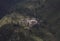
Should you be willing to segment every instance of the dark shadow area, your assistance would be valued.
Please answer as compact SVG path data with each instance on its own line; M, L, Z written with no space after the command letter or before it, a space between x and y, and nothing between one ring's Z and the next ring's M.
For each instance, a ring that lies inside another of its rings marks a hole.
M12 34L13 34L14 30L18 28L18 26L16 25L11 24L7 24L3 26L0 28L0 41L8 41Z
M28 31L27 34L28 36L26 36L24 35L25 31L20 32L21 26L14 24L7 24L3 26L0 28L0 41L34 41L28 34ZM22 30L24 30L23 28Z

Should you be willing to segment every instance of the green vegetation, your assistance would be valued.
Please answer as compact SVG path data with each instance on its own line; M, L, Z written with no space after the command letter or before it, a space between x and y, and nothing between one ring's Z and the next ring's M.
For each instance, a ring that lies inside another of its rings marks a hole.
M0 20L0 33L1 37L0 35L0 41L60 41L60 38L59 40L60 36L60 11L58 10L56 9L58 8L54 8L54 3L56 5L52 0L51 1L49 0L24 0L26 1L22 0L24 1L16 0L15 0L16 2L14 6L11 6L15 9L14 10L10 12L9 10L9 14L7 14L2 18ZM36 25L29 29L25 29L28 28L30 27L25 24L20 22L24 19L32 17L37 18L38 18L39 20L43 20L44 21L39 23L41 24L37 25ZM53 5L53 7L49 7L52 5ZM50 2L52 1L53 3Z

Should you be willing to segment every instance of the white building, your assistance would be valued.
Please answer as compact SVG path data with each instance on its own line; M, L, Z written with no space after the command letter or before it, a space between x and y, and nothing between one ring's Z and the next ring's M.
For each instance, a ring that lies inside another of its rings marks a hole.
M39 22L34 18L30 19L27 19L26 22L27 22L29 27L31 27Z

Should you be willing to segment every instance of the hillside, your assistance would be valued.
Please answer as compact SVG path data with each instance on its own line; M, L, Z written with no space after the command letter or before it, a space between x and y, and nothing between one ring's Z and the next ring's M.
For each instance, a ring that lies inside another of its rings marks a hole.
M0 0L0 4L1 2L0 7L1 5L0 10L0 41L60 41L60 0L9 0L3 1L5 0ZM36 24L32 24L34 23L33 21L31 25L30 21L31 23L31 20L35 20L35 22ZM37 20L37 23L36 22Z
M10 14L3 17L0 21L0 32L1 36L0 37L1 37L0 41L45 41L43 40L50 41L48 40L52 41L56 41L55 38L55 36L51 33L48 31L48 29L41 27L44 26L42 21L41 23L40 21L40 24L37 24L33 26L31 24L30 26L26 25L28 23L25 21L26 23L23 22L23 20L25 20L28 18L33 18L35 17L31 17L24 15L20 15L22 14L14 12ZM31 29L30 27L31 25ZM15 38L16 38L16 39L15 40ZM48 38L48 39L47 40L47 38Z

